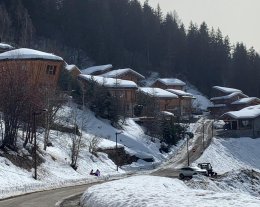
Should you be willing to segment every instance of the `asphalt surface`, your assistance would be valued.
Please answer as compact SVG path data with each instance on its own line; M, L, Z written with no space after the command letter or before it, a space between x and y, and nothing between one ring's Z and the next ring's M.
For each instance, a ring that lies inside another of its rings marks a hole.
M93 185L98 184L96 183L94 184L89 184L78 186L77 186L62 188L54 190L39 192L34 193L16 197L0 201L0 206L3 207L54 207L55 205L58 201L75 194L81 194L89 187Z
M199 158L207 147L208 147L211 141L212 137L212 121L208 120L207 119L204 123L204 128L202 124L198 127L194 135L194 136L193 140L195 140L195 141L189 140L188 146L189 152L189 162L190 164ZM184 146L179 150L175 156L163 165L157 170L152 173L151 174L151 175L167 177L174 178L178 178L179 174L179 168L183 167L184 166L188 166L188 157L187 148L187 144L186 142ZM204 136L203 133L203 127L204 129Z
M51 207L56 205L58 201L64 200L59 206L66 207L79 207L79 199L83 192L88 188L98 183L93 183L84 185L69 187L48 191L38 192L21 196L16 197L0 201L0 207ZM189 152L189 158L191 163L200 157L206 147L210 144L212 131L211 132L212 121L206 120L204 126L204 140L203 137L203 129L202 124L195 133L195 142L189 141L189 145L192 146ZM152 172L151 175L156 176L161 176L173 178L177 178L179 174L178 168L187 165L187 149L185 145L175 156L163 165L157 170ZM204 148L203 145L203 139L204 141ZM69 199L64 199L68 197Z

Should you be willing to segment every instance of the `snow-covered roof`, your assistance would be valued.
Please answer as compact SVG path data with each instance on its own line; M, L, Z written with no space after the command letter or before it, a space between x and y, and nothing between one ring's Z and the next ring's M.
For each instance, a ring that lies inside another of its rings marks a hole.
M214 97L210 99L211 101L218 100L229 99L237 95L240 95L245 98L247 98L249 97L241 92L234 92L225 96L215 97Z
M81 72L77 66L73 64L72 65L68 65L68 63L65 67L66 70L70 72L75 68L77 70L81 73Z
M0 48L3 49L8 49L9 50L15 48L10 45L5 43L0 43Z
M122 88L137 88L137 84L132 81L119 79L109 78L107 78L99 76L95 76L80 74L79 77L86 80L93 80L98 83L98 84L103 85L106 87L115 88L117 87Z
M162 98L178 98L178 96L172 93L165 90L159 88L143 87L139 87L139 91L140 91L149 95L153 97Z
M113 66L111 64L107 64L107 65L94 66L81 70L82 73L86 75L90 75L96 72L100 72L99 71L101 72L112 68Z
M238 92L242 93L242 91L238 89L225 87L217 86L213 86L213 88L220 91L228 94L236 92Z
M123 69L119 69L107 72L108 73L102 74L103 77L107 77L114 78L129 72L134 74L141 78L141 79L145 79L145 77L139 73L135 71L130 68L127 68Z
M207 108L215 108L226 107L226 104L214 104L216 105L212 105Z
M66 65L65 68L66 70L70 71L75 67L77 66L75 65L71 64L73 65Z
M162 115L169 116L174 116L174 114L170 112L166 111L162 111L160 112Z
M154 84L157 80L158 81L168 86L185 86L186 84L186 83L178 79L174 78L160 78L158 79L154 82Z
M46 53L41 51L25 48L21 48L19 49L11 50L0 54L0 60L15 59L41 59L54 60L60 61L64 60L60 57L50 53Z
M244 98L237 100L232 103L233 104L237 105L238 104L245 104L249 103L253 101L258 101L260 104L260 99L256 97L247 97L249 98Z
M174 89L166 89L166 90L175 94L182 97L194 98L196 97L192 97L194 96L190 93L185 92L185 91Z
M259 116L260 116L260 103L259 105L251 106L244 108L238 111L231 111L224 114L222 116L228 115L229 116L236 119L253 119Z

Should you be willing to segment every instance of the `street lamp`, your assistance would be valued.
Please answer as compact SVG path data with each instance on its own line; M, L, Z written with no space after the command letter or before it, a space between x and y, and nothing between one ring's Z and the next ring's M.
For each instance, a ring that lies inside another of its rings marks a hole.
M202 143L203 141L203 151L205 148L205 136L204 138L205 134L204 129L205 124L206 123L202 122L203 126L202 131L203 129Z
M34 170L35 168L34 174L35 172L34 177L34 179L37 180L37 163L36 144L37 146L36 141L36 117L37 115L41 115L42 113L47 111L47 109L44 109L40 111L34 111L33 114L33 126L34 142Z
M202 121L197 123L202 124L202 141L203 151L205 148L205 123L206 122Z
M214 132L214 120L212 121L211 130L211 137L213 140Z
M189 150L189 144L188 143L189 139L194 137L194 134L191 132L185 132L185 134L187 138L187 162L189 163L187 163L189 167L190 163Z
M118 150L117 141L117 136L120 134L122 134L122 131L118 132L115 133L116 137L116 153L117 157L116 162L117 170L118 172L118 152L117 148Z
M188 164L187 162L188 166L190 165L189 154L189 149L188 149L189 147L188 143L189 139L187 135L187 160Z

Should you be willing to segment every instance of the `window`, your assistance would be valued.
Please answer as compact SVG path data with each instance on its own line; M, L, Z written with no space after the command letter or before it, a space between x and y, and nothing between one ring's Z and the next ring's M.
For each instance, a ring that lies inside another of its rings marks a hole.
M46 74L53 75L55 75L56 71L56 67L58 66L48 65L46 70Z
M242 129L252 129L252 121L250 120L239 120L239 128Z

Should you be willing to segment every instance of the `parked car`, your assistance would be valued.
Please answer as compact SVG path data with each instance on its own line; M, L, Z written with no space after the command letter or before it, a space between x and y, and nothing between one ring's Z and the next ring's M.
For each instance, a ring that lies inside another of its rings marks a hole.
M199 174L204 175L206 176L207 174L207 170L199 168L200 167L191 167L187 166L189 167L184 167L180 169L179 176L180 179L183 179L187 177L188 178L192 178L193 175L195 175Z

